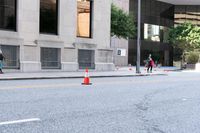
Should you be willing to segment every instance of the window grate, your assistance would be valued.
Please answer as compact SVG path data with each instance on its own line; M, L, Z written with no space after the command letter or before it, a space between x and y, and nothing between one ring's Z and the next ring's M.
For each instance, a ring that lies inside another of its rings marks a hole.
M61 68L60 55L60 50L57 48L41 48L41 61L42 69L59 69Z
M79 50L78 53L78 57L79 69L83 69L87 68L91 69L95 69L94 56L94 50Z
M18 46L2 45L1 46L1 47L3 54L5 58L3 64L4 68L13 69L18 69L20 68L19 53L19 48Z

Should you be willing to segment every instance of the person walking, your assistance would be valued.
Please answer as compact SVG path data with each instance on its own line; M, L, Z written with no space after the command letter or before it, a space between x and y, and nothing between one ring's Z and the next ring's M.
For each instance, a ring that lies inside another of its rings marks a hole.
M147 71L147 73L151 72L149 73L152 73L153 65L154 67L154 62L152 58L151 59L151 54L149 54L149 56L147 60L148 63L147 68L148 66ZM149 70L150 70L151 71L149 71Z
M3 62L4 58L1 48L0 50L0 74L3 74L2 67L3 69Z

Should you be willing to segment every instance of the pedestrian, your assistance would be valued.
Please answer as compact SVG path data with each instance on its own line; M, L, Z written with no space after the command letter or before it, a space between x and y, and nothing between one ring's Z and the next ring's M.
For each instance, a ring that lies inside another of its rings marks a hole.
M151 72L149 73L152 73L153 65L154 67L154 62L151 56L151 54L149 54L149 56L147 60L148 63L147 68L148 66L147 71L147 73ZM149 71L149 70L150 70L151 71Z
M1 48L0 50L0 74L3 74L2 67L3 69L3 62L4 58Z

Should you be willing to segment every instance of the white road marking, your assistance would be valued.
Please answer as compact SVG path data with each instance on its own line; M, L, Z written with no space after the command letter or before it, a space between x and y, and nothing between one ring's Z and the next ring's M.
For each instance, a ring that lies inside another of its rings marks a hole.
M29 122L40 121L42 121L38 118L32 118L30 119L17 120L13 121L0 122L0 126L7 125L16 124Z

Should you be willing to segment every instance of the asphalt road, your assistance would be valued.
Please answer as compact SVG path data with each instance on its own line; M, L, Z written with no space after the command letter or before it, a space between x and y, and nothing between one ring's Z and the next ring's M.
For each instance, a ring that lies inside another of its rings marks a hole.
M8 81L0 81L0 133L200 133L200 120L199 116L200 108L200 73L184 73L178 72L176 73L171 73L167 76L127 77L129 78L103 78L91 79L93 84L90 86L81 86L82 79L68 79L46 80L30 80Z

